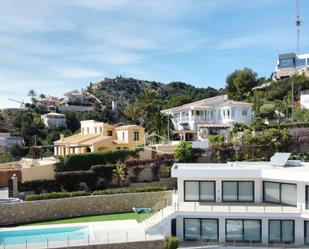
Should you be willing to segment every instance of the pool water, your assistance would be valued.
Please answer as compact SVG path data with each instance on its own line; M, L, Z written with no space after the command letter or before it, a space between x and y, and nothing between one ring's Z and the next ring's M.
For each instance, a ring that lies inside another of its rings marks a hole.
M27 240L27 244L34 243L46 243L47 241L52 242L60 242L70 240L70 241L83 240L87 240L90 233L90 230L88 226L75 226L73 227L60 227L44 228L28 229L4 231L0 231L0 245L10 245L25 244Z

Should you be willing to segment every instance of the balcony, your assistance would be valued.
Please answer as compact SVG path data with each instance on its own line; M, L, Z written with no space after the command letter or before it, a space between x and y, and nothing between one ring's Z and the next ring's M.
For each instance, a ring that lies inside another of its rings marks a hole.
M304 209L296 207L278 205L274 204L264 203L232 203L226 202L222 203L208 202L174 202L173 207L175 211L192 212L225 212L230 213L234 212L235 213L275 213L298 214L302 214L309 215L309 210Z

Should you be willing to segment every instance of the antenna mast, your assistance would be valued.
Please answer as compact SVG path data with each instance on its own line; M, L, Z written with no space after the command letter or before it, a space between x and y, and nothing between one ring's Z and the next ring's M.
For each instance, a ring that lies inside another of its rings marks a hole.
M296 25L297 39L297 43L296 52L299 53L300 45L300 30L301 26L300 13L300 0L296 0Z

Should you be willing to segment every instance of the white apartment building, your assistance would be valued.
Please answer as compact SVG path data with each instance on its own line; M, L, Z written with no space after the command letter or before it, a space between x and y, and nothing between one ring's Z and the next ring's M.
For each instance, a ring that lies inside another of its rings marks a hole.
M309 244L309 163L287 160L289 153L277 153L270 162L245 162L200 164L194 163L185 164L175 163L172 169L172 177L176 177L178 189L172 204L162 209L156 217L151 218L147 221L149 225L148 229L157 224L155 218L159 220L166 236L175 235L182 241L197 241L201 243L242 243L267 245L276 244L283 248L283 244L298 245Z
M280 79L292 77L291 76L296 73L299 74L304 73L308 78L309 76L309 54L301 54L297 55L294 53L290 53L286 54L280 54L278 57L276 71L274 80L275 79Z
M303 109L309 109L309 89L307 90L301 91L300 98L300 107Z
M67 126L66 121L66 119L65 114L55 113L48 113L41 115L41 117L42 121L46 127L55 128L64 128Z
M248 125L252 122L252 104L250 103L229 100L227 95L222 95L210 98L209 98L168 109L161 111L166 115L170 115L173 123L176 134L179 134L181 139L191 141L199 140L207 144L209 134L221 134L225 135L227 141L229 138L229 134L231 129L235 123L242 123Z

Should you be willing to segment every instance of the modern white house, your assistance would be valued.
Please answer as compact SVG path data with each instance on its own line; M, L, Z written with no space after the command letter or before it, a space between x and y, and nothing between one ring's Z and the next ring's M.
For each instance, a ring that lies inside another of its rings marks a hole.
M11 134L9 133L0 133L0 150L8 149L9 148L16 144L21 145L19 146L24 146L24 139L21 137L11 136Z
M298 245L309 244L309 163L287 160L289 153L276 153L269 162L240 162L203 164L191 163L186 164L176 163L172 169L172 177L177 177L177 192L172 203L160 211L157 217L160 221L155 222L155 217L148 219L149 229L157 224L161 225L164 230L165 236L175 235L182 241L197 241L201 243L245 243L252 244L256 243L265 245L272 244L282 244Z
M252 122L252 103L241 102L229 100L227 94L205 99L180 106L160 111L164 114L170 116L175 129L174 133L179 135L181 140L194 141L200 147L208 147L209 134L223 134L228 142L230 131L235 123L242 123L248 125Z
M289 53L285 54L280 54L278 57L276 69L275 78L273 79L280 79L287 78L291 77L294 73L301 74L302 73L308 77L309 77L309 54L301 54L297 55L294 53Z
M43 122L46 127L55 128L64 128L67 126L66 121L66 119L65 114L55 113L49 113L41 115L41 118Z

